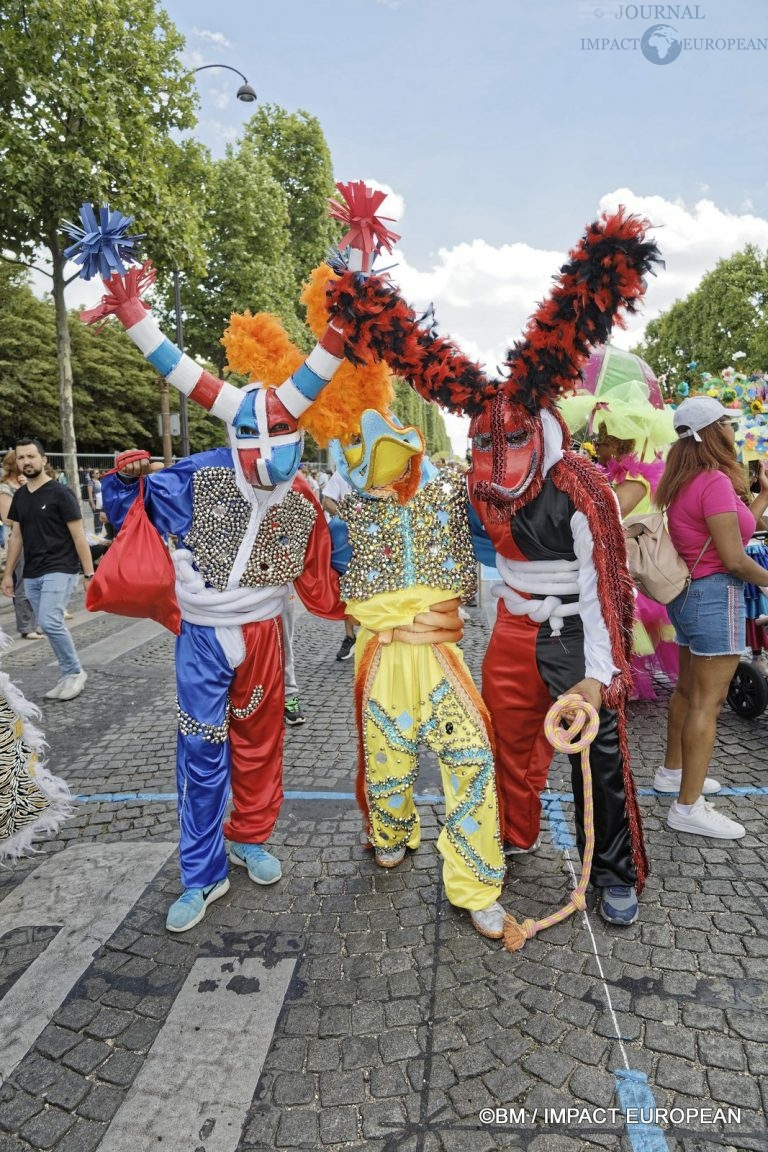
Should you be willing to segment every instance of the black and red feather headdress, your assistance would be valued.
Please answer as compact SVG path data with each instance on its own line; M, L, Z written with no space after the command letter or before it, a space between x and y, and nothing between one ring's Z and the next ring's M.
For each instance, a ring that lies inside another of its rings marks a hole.
M530 318L521 339L509 351L506 362L507 375L500 380L492 380L451 341L437 335L429 316L417 316L383 277L345 273L329 287L329 313L345 332L348 356L354 360L386 359L394 372L407 378L423 397L451 411L479 416L499 390L532 413L553 405L559 395L577 386L583 365L592 348L606 342L615 324L623 325L622 313L633 313L645 290L646 277L662 262L657 245L646 237L649 222L620 208L614 215L605 213L590 225L556 276L552 290Z

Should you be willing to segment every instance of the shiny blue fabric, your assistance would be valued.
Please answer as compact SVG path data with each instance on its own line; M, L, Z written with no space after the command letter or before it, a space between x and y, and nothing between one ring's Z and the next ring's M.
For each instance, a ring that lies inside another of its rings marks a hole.
M184 887L206 887L227 876L227 857L222 829L230 790L231 760L229 740L213 742L200 735L185 735L179 730L177 741L177 780L179 811L181 876ZM234 674L216 637L215 629L182 622L182 631L176 642L176 672L179 707L197 722L221 729L227 722L229 689Z
M169 533L183 538L191 527L192 511L192 482L195 472L204 467L233 467L232 452L227 448L218 448L186 457L170 467L146 476L144 480L145 507L150 520L164 538ZM121 527L129 508L138 494L138 482L124 481L114 473L103 478L102 483L103 504L110 523L117 529Z
M490 539L477 513L472 505L468 503L467 508L474 553L478 561L488 567L496 568L497 555Z
M337 516L332 516L328 522L328 527L332 542L331 567L341 575L345 574L352 557L352 548L349 542L349 534L346 521Z

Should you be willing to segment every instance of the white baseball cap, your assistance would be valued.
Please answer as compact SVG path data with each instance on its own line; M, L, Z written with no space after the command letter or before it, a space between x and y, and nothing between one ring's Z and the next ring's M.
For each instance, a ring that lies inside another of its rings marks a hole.
M733 420L738 419L738 412L734 410L727 410L716 398L705 396L695 396L683 400L674 413L673 421L674 427L680 438L691 436L698 442L702 440L698 434L700 430L715 423L725 416Z

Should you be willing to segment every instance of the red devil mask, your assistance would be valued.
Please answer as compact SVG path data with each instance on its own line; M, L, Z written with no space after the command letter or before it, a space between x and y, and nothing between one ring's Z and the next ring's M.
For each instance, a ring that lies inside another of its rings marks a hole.
M470 425L470 437L472 449L472 466L468 476L470 499L482 520L508 521L510 516L539 493L543 483L543 433L540 419L499 392L479 416L474 417Z

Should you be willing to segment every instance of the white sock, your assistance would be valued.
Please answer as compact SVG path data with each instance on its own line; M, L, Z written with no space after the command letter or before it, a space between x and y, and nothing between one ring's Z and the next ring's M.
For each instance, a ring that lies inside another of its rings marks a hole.
M678 777L682 775L682 769L670 769L663 765L662 764L661 771L669 775L673 776Z
M679 804L676 800L675 805L676 810L680 813L686 815L690 814L693 809L696 806L694 805Z

